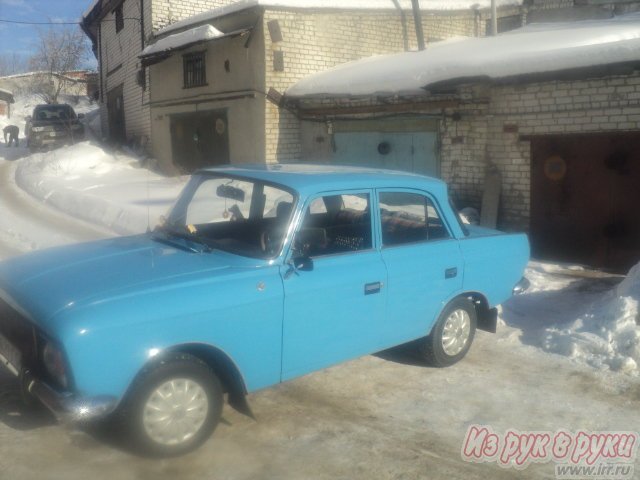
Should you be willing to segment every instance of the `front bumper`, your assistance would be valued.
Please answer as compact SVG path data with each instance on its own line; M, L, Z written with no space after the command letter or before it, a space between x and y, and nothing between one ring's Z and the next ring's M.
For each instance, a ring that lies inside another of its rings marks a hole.
M103 417L113 412L117 405L117 398L109 396L85 397L78 397L70 393L62 393L58 392L32 374L28 369L19 370L11 363L7 357L0 352L0 363L20 380L22 391L35 397L55 415L58 420L64 423L79 423Z
M60 393L53 389L45 383L34 376L28 371L22 371L21 378L24 390L35 397L53 413L57 419L65 423L75 423L84 422L103 417L113 412L117 405L117 398L108 396L86 397L78 397L70 393Z

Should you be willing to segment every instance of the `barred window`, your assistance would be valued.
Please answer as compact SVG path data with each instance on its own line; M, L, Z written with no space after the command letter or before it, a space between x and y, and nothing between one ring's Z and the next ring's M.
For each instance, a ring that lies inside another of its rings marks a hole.
M191 88L206 85L206 75L205 52L199 52L188 54L183 56L184 74L184 88Z

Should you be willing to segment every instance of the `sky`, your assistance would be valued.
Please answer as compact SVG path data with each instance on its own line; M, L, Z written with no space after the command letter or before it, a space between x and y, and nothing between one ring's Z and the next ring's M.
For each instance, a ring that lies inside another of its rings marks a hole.
M0 0L0 20L8 20L32 22L43 22L78 21L91 3L91 0ZM47 28L42 26L11 24L0 21L0 57L13 63L13 57L14 53L19 60L26 61L33 53L38 33L38 28ZM95 59L90 52L86 67L91 68L96 68Z

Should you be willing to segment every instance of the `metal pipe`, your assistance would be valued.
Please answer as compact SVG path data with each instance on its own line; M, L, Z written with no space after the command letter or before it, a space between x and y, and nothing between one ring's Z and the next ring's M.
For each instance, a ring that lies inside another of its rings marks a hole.
M491 0L491 19L492 31L492 35L495 36L498 34L497 19L497 0Z
M424 32L423 32L421 11L420 9L419 0L412 0L412 6L418 47L419 50L424 50L425 48Z

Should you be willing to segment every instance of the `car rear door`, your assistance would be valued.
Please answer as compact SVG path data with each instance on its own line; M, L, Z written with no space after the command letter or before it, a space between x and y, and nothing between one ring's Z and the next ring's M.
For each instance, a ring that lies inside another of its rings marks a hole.
M440 206L433 196L426 192L406 189L382 189L377 191L381 230L381 254L388 273L385 336L396 343L402 343L428 334L439 313L450 298L462 288L463 274L463 262L458 243L442 215Z

